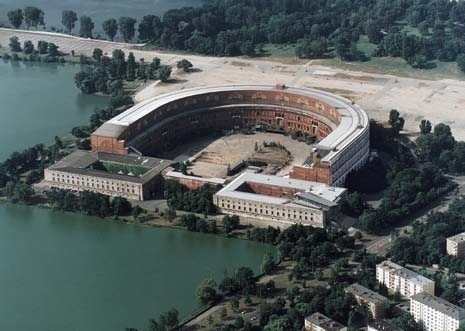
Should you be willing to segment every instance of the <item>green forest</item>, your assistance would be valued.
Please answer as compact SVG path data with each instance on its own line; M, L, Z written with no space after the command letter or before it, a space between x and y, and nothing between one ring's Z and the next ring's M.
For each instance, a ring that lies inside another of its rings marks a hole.
M148 43L149 47L178 50L218 56L263 55L263 46L270 44L295 46L296 57L308 58L338 57L345 61L366 61L371 56L387 56L404 58L413 68L431 68L435 66L434 60L451 62L456 61L460 70L465 71L465 5L464 1L433 0L247 0L206 0L201 7L187 7L169 10L161 16L147 15L141 18L122 17L110 18L103 22L102 29L109 40L117 38L128 42L137 40ZM62 29L53 29L71 34L79 21L79 36L92 39L95 25L90 17L81 15L65 9L62 14ZM11 25L16 28L22 27L35 28L45 24L43 11L35 7L12 10L8 14ZM373 51L368 52L358 48L358 44L362 38L372 45Z

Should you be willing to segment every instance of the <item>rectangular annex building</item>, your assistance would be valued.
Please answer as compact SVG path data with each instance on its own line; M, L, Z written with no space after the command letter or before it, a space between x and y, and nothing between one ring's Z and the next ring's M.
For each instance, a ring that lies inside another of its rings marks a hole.
M390 306L390 302L389 299L357 283L354 283L345 289L346 292L352 294L360 305L366 305L374 319L377 319L385 317L386 313Z
M140 156L125 155L121 155L99 152L83 151L79 150L69 155L52 165L44 171L44 183L51 188L65 189L75 191L90 191L112 196L124 197L131 200L144 200L152 198L162 192L162 179L161 172L171 164L171 161Z
M346 188L331 187L325 184L269 175L250 173L246 172L242 174L213 196L213 201L222 213L238 215L286 224L300 224L322 227L326 226L328 222L337 216L339 209L339 203L346 193Z

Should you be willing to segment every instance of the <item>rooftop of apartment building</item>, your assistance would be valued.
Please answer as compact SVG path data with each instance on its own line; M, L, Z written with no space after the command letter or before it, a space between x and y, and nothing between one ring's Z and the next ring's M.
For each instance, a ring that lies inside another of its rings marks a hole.
M339 331L345 328L345 326L318 312L314 313L305 319L314 325L319 327L326 331Z
M465 320L465 309L455 305L445 300L427 293L422 292L414 295L410 298L411 302L415 301L425 305L439 312L457 320Z
M371 303L377 304L388 303L389 299L383 296L378 293L371 290L357 283L355 283L346 288L346 292L350 293L357 297L359 297L364 300Z
M464 242L465 240L465 232L464 232L457 234L446 239L454 242Z
M392 262L388 260L387 260L377 265L377 266L389 271L390 272L394 275L397 275L402 278L407 279L412 282L418 285L422 285L430 283L434 283L435 282L419 274L399 265Z

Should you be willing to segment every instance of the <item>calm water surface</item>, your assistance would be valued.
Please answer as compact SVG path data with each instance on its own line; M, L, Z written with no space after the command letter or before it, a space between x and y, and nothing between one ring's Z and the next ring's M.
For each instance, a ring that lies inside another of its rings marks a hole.
M0 204L0 330L29 331L123 331L125 327L144 327L147 319L176 306L183 317L198 307L194 292L203 279L211 276L221 281L225 269L246 265L258 269L264 253L273 249L268 245L187 232L181 230L148 228L110 222L74 214L60 213L37 208L6 204ZM108 99L81 95L74 86L73 77L79 66L38 64L30 65L0 62L0 159L4 159L10 152L38 143L50 142L54 136L66 133L75 125L85 123L94 108L104 106Z
M197 234L181 230L147 228L109 222L80 215L59 213L41 209L12 205L0 205L0 330L34 331L123 331L125 327L133 326L143 328L147 319L175 306L183 316L197 307L194 290L204 278L212 276L218 280L222 279L225 269L246 265L253 266L256 271L264 253L271 250L270 246L240 240L228 239L212 235Z
M5 159L12 151L20 150L38 143L51 143L55 135L64 135L77 125L86 124L90 115L95 108L102 108L107 104L108 98L104 97L84 95L75 87L73 77L80 69L80 65L75 65L28 63L22 63L13 61L5 62L0 59L0 142L0 160Z

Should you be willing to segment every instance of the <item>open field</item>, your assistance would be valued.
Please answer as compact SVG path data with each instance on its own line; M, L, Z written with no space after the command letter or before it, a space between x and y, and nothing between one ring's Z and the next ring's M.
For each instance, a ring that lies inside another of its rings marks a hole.
M341 63L336 60L310 61L305 63L299 60L291 61L273 62L263 58L256 59L238 58L220 58L191 55L182 55L164 52L132 50L137 58L144 58L147 62L157 55L165 63L173 65L182 58L187 58L194 64L195 70L187 74L174 70L171 83L150 83L136 95L136 102L165 92L200 86L224 84L270 84L283 83L290 86L319 88L341 94L358 103L367 110L370 117L385 122L391 109L397 109L406 119L406 130L417 131L420 119L428 119L434 124L444 122L450 125L455 136L460 140L465 140L465 81L457 79L445 79L446 76L456 78L465 76L458 73L455 64L441 62L439 68L431 70L418 70L408 69L407 74L413 77L405 77L406 71L400 68L405 65L401 59L376 59L363 63ZM55 42L62 51L69 52L73 49L90 56L94 47L99 47L110 54L113 49L120 48L128 52L133 45L75 38L48 34L35 35L37 33L0 29L0 44L6 47L10 36L17 35L21 41L32 39L41 39ZM380 74L379 71L394 74Z

